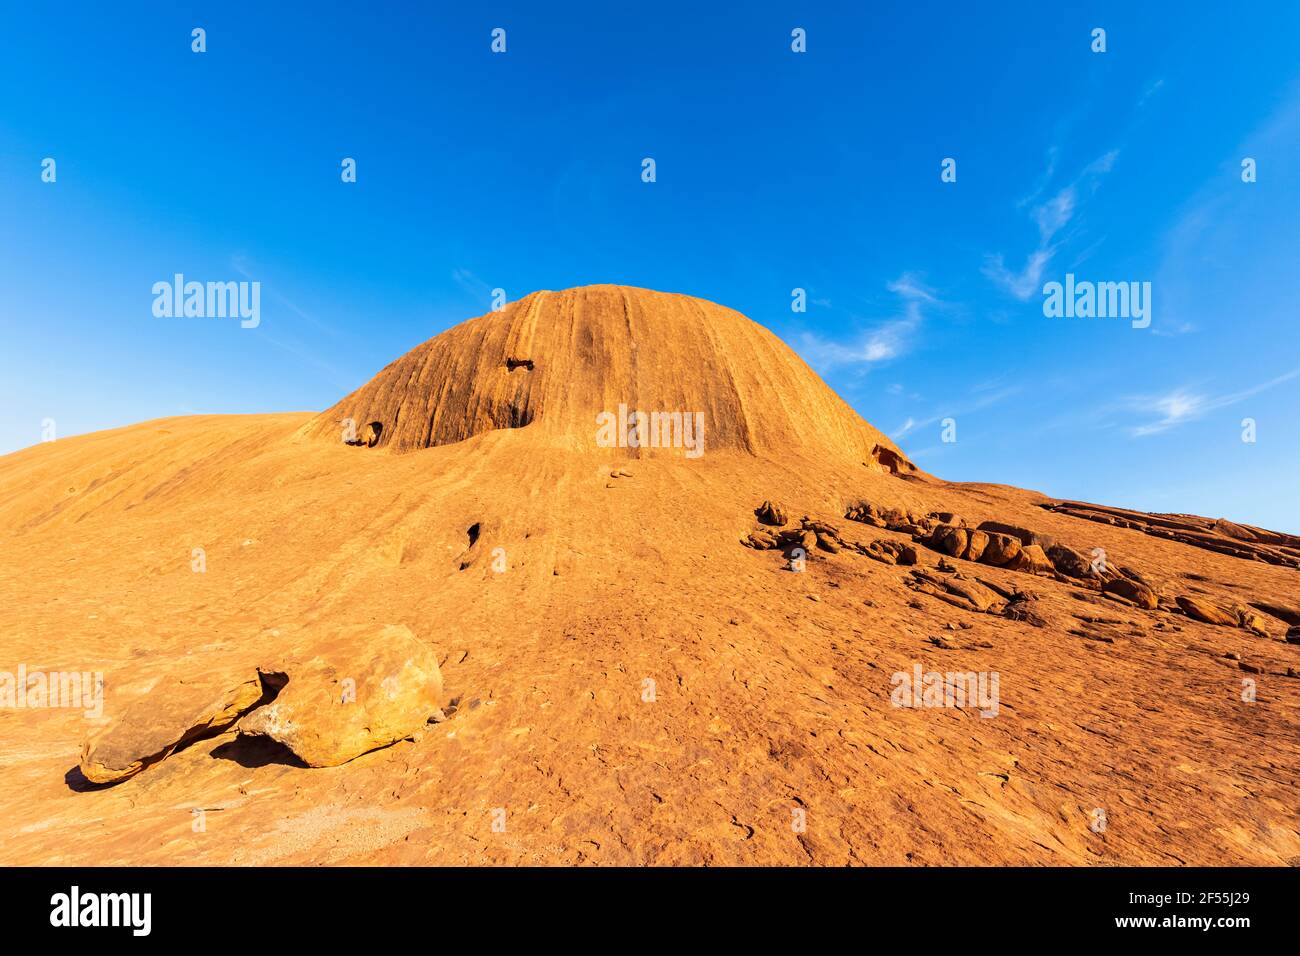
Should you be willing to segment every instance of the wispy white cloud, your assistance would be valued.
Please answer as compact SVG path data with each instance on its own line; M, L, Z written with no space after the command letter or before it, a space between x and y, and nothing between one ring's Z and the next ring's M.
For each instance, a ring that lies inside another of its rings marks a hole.
M1055 175L1060 151L1058 146L1054 144L1048 148L1046 165L1030 192L1016 203L1016 207L1019 209L1036 202L1048 186Z
M1054 249L1040 248L1031 253L1023 269L1018 272L1014 272L1006 268L1002 254L991 254L987 256L982 270L984 275L992 280L1018 299L1026 301L1038 290L1043 272L1054 253Z
M916 334L924 321L923 305L938 304L939 300L933 291L912 273L903 273L899 278L888 283L886 287L903 301L902 313L871 328L855 340L844 342L831 340L812 332L805 332L798 339L798 349L810 364L821 370L847 366L871 366L900 356L912 347Z
M982 270L984 275L1021 301L1026 301L1039 290L1043 273L1056 253L1058 245L1054 240L1072 221L1083 199L1095 192L1101 177L1113 168L1119 151L1113 149L1093 160L1074 181L1059 190L1047 200L1033 206L1029 214L1037 226L1039 238L1037 247L1028 255L1024 267L1017 271L1008 268L1001 253L986 255ZM1055 169L1056 155L1054 149L1049 155L1049 168L1045 178ZM1035 197L1041 194L1043 186L1039 185L1031 195Z
M1202 416L1208 409L1209 402L1205 396L1180 389L1166 394L1148 399L1149 408L1160 415L1156 421L1131 429L1131 434L1138 437L1157 433Z
M924 284L913 273L905 272L897 279L887 284L887 289L907 300L933 303L938 302L934 291Z
M492 288L471 270L461 267L457 267L452 270L451 277L461 288L464 292L477 301L488 302L492 297Z
M1137 105L1137 109L1141 109L1146 106L1147 102L1165 86L1165 78L1158 78L1147 86L1142 95Z
M1046 202L1034 208L1032 215L1038 226L1041 242L1045 244L1070 221L1075 209L1077 195L1076 188L1072 185L1063 189Z
M879 325L857 341L845 344L826 339L814 333L805 333L800 339L800 350L814 367L827 368L852 364L875 364L897 357L909 347L912 336L921 323L920 310L914 305L909 305L904 316Z
M1230 393L1214 396L1194 391L1189 387L1182 387L1160 395L1136 397L1130 401L1130 407L1146 414L1159 416L1150 422L1128 429L1132 437L1144 437L1163 432L1175 427L1198 419L1215 410L1237 404L1264 391L1300 377L1300 366L1280 375L1251 387Z

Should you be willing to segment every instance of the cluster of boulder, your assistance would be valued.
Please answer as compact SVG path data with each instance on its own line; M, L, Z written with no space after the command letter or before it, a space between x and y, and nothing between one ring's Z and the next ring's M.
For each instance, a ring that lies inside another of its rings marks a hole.
M924 535L937 524L955 516L938 513L926 515L885 507L880 507L868 502L860 502L846 509L845 518L865 524L918 537Z
M937 513L926 517L936 523L916 537L923 545L946 556L1028 574L1050 576L1082 586L1095 588L1111 599L1140 608L1156 609L1160 602L1156 587L1138 571L1124 566L1107 564L1103 557L1094 558L1059 542L1049 535L999 521L985 521L971 528L964 519L950 513Z
M1180 596L1172 601L1162 595L1156 583L1134 568L1107 563L1101 553L1095 558L1032 530L995 521L985 521L972 530L959 518L958 522L938 525L924 539L925 545L950 556L1032 574L1050 575L1080 586L1095 588L1112 601L1142 609L1180 612L1191 618L1208 623L1241 628L1264 637L1270 636L1264 618L1249 607L1238 604L1222 607L1204 599Z
M1035 541L1032 533L1018 529L998 530L1005 527L992 522L987 522L978 528L968 528L962 525L945 523L934 528L924 540L928 547L948 556L1034 574L1052 572L1055 568L1040 544Z
M764 526L751 531L740 543L757 550L779 550L787 557L808 557L816 549L830 553L855 552L889 564L912 565L919 561L919 553L915 545L892 539L865 541L846 536L838 526L805 515L795 525L791 523L786 513L780 506L765 500L755 511L755 515Z
M442 678L435 652L404 626L361 625L336 629L296 648L266 652L266 662L260 665L229 664L215 667L201 675L163 679L84 743L80 764L82 775L93 784L120 783L198 740L212 737L234 728L242 739L264 738L280 743L308 767L335 767L370 751L419 734L429 719L441 719Z
M948 512L916 513L860 501L846 509L845 519L907 535L916 543L943 556L1027 574L1046 576L1100 592L1102 596L1125 606L1181 614L1200 622L1243 629L1269 638L1266 618L1253 608L1240 604L1220 605L1199 597L1181 596L1171 599L1163 595L1155 582L1131 567L1108 563L1100 550L1090 555L1063 544L1051 536L1012 524L989 520L972 527L962 517ZM780 550L787 556L808 556L816 549L831 553L854 551L889 564L910 565L926 564L916 546L896 539L856 540L836 526L805 516L793 523L781 505L765 500L754 512L761 526L750 532L741 543L759 550ZM941 558L937 574L927 569L913 570L908 586L969 610L1006 615L1017 620L1033 620L1027 592L1009 591L985 580L965 578ZM1295 620L1282 616L1291 627L1286 640L1300 644L1300 610Z

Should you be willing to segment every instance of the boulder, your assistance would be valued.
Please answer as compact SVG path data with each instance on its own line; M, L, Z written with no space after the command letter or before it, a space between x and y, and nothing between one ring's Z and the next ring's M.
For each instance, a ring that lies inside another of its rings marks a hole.
M897 556L893 550L883 546L887 543L882 540L877 540L868 544L866 548L862 553L867 556L883 563L890 564L897 564Z
M1103 583L1102 588L1103 593L1115 595L1139 607L1151 610L1157 609L1159 603L1157 593L1149 586L1127 577L1122 577Z
M316 639L309 652L275 665L288 681L274 700L250 714L237 725L240 736L270 738L284 745L311 768L336 766L417 733L440 708L442 680L434 648L417 639L407 626L357 625L340 629Z
M950 524L941 524L934 529L930 536L929 541L930 546L941 553L954 557L959 557L966 552L969 542L969 535L967 530Z
M218 671L199 676L163 678L145 695L127 706L114 721L84 742L80 761L81 773L92 783L105 784L123 781L195 741L222 732L262 699L265 690L256 670L250 666L246 670Z
M998 532L981 532L988 535L988 540L980 559L982 563L995 566L1004 566L1013 560L1020 552L1022 545L1019 539L1011 535Z
M1055 568L1041 547L1035 544L1022 544L1019 551L1004 567L1010 570L1032 574L1050 574Z
M1251 608L1240 604L1234 604L1229 610L1234 617L1237 626L1258 636L1267 638L1271 637L1265 619Z
M819 532L815 532L817 545L823 550L832 553L838 553L842 550L840 541L836 536Z
M1285 641L1290 644L1296 645L1300 645L1300 625L1294 625L1289 628L1285 637Z
M1024 595L1018 595L1004 608L1003 615L1009 619L1025 623L1041 628L1048 626L1048 621L1035 611L1032 606L1034 600Z
M1288 605L1279 602L1251 601L1251 606L1292 626L1300 626L1300 607Z
M891 508L881 509L879 517L887 529L894 530L911 524L906 513L902 510Z
M967 560L979 562L989 542L989 537L987 532L975 530L968 532L968 540L966 549L962 556Z
M906 583L908 587L930 595L965 610L989 613L1000 613L1006 604L1000 594L978 582L955 575L948 578L941 578L922 569L915 569Z
M891 529L917 537L926 537L932 530L936 523L933 519L913 512L907 512L904 520Z
M862 553L888 564L909 565L915 565L919 563L919 552L914 545L893 539L876 539L861 549Z
M748 534L748 536L741 541L745 546L759 550L769 550L779 547L776 535L769 531L765 530L756 530Z
M880 516L877 508L872 504L865 502L852 506L846 510L845 518L878 527L884 527L884 522Z
M754 512L760 522L764 524L779 527L785 525L788 519L784 510L781 506L769 500L765 500Z
M1236 617L1217 605L1199 598L1179 595L1175 599L1178 606L1189 618L1213 625L1235 627L1239 625Z
M839 553L845 545L836 526L806 517L801 521L802 529L806 532L811 531L815 536L815 544L823 550L832 553Z
M1020 540L1023 545L1036 545L1045 551L1056 543L1053 537L1021 527L1002 522L989 520L982 522L978 525L979 530L1008 534Z
M1123 576L1142 584L1153 590L1157 589L1155 582L1150 578L1134 568L1127 566L1121 566L1117 569Z
M962 578L953 577L946 579L945 583L949 592L955 594L969 602L972 607L982 612L995 611L1000 611L1005 603L997 593L977 582Z
M777 537L778 545L788 557L796 549L801 549L805 557L809 555L817 545L817 537L815 531L800 528L782 531Z
M1045 550L1048 557L1057 571L1069 577L1081 579L1094 579L1098 577L1097 573L1093 571L1091 559L1083 553L1060 544L1054 544Z

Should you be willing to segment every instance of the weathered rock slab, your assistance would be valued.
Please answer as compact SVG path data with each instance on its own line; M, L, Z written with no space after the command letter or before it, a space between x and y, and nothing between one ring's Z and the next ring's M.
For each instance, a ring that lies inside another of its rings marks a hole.
M251 668L241 674L216 672L196 677L167 678L159 682L143 697L128 705L116 719L84 743L80 763L81 773L92 783L105 784L123 781L196 740L217 734L228 728L263 697L264 689L257 673Z

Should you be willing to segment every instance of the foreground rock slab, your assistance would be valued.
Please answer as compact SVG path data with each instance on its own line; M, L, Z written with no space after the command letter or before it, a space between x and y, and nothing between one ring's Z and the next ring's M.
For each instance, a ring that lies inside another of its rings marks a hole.
M228 728L263 697L264 689L256 671L250 669L243 677L215 673L193 678L165 678L142 698L127 706L120 716L83 745L80 768L87 781L98 784L116 783L127 779L196 740L219 733Z
M364 625L341 628L322 638L305 654L264 669L264 678L270 681L288 678L275 700L253 712L238 725L241 737L267 737L284 745L310 767L334 767L418 733L439 708L443 684L435 651L421 641L406 627Z

